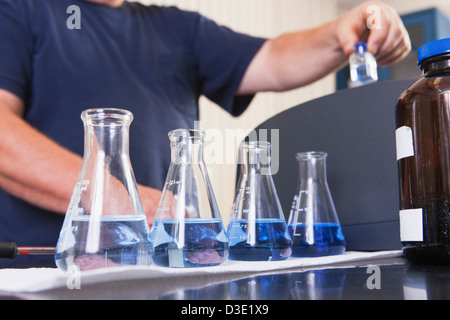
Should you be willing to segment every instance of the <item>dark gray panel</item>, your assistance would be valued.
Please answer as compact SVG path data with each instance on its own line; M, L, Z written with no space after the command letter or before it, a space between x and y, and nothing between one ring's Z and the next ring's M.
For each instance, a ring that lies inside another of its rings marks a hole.
M287 219L298 180L298 166L295 158L296 152L311 151L324 151L328 153L327 166L329 184L341 223L344 228L349 250L379 250L400 248L398 237L398 184L395 142L395 108L399 95L413 83L413 80L381 82L362 87L340 91L336 93L290 109L261 124L257 129L280 129L280 170L273 177ZM363 237L363 233L380 236Z

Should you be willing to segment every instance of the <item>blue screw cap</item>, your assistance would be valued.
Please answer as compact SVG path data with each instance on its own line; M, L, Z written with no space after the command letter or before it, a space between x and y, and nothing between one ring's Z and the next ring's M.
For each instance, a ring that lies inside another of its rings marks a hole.
M450 53L450 38L446 38L444 39L436 40L428 43L424 45L418 49L418 64L419 66L422 62L422 61L428 58L438 55L446 53Z
M360 43L356 43L354 47L354 51L360 54L365 54L363 53L367 52L367 43L365 42L358 42Z

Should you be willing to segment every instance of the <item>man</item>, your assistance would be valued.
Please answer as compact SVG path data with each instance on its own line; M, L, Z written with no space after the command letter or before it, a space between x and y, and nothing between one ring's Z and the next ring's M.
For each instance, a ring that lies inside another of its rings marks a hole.
M409 37L399 17L391 7L377 1L362 4L341 17L317 28L286 34L267 40L235 33L195 13L169 8L148 7L119 0L0 0L0 127L3 133L0 142L0 241L15 241L22 245L54 245L80 169L83 150L83 132L79 116L82 110L90 108L116 107L131 110L136 117L131 127L130 154L144 207L149 221L153 220L170 159L167 131L181 127L190 128L198 117L198 97L203 94L234 115L242 114L255 93L262 91L284 91L311 83L345 64L356 42L368 40L368 50L374 53L380 66L400 61L410 50ZM374 4L380 8L380 29L367 29L368 6ZM80 28L69 28L67 9L74 4L80 12L81 21Z

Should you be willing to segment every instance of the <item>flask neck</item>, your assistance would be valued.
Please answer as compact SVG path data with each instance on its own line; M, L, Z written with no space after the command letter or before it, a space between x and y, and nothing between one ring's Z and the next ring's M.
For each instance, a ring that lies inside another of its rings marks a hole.
M82 113L82 119L84 123L85 135L85 156L91 156L95 154L101 153L110 161L111 161L119 156L129 156L129 128L133 118L132 114L129 112L124 110L110 109L101 109L97 110L88 110Z
M450 75L450 53L446 53L438 56L436 56L426 59L420 63L420 67L422 71L424 76L432 77L433 76Z
M297 158L299 164L300 182L311 182L326 183L326 160L327 154L322 152L309 152L307 153L298 153Z
M203 164L203 152L204 138L205 134L203 131L195 130L181 129L170 131L169 136L171 148L171 160L172 164L190 164L194 165L199 164Z
M241 174L260 175L271 175L271 148L270 143L266 142L245 142L240 145L239 152L239 163L241 166Z

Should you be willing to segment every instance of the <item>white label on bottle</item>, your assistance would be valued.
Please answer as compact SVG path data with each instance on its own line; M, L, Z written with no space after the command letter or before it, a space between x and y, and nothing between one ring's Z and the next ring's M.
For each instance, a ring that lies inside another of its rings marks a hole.
M409 157L414 156L413 133L411 128L406 126L405 126L398 128L396 131L396 138L397 156L397 160L398 160Z
M407 210L400 210L400 238L402 242L417 241L423 241L423 209L411 209Z

